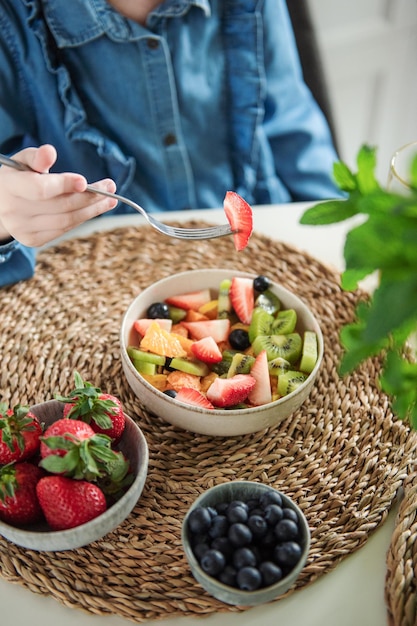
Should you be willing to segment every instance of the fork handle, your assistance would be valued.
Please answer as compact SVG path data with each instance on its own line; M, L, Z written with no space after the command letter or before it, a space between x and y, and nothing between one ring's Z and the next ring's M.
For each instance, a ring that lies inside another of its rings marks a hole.
M0 153L0 164L8 166L21 171L35 171L27 165L15 159L10 158L5 155Z
M0 154L0 164L10 167L19 171L29 171L39 173L35 170L29 166L22 162L16 159L13 159L1 153ZM94 186L88 184L85 190L92 193L96 193L118 199L120 198L116 194L95 188Z

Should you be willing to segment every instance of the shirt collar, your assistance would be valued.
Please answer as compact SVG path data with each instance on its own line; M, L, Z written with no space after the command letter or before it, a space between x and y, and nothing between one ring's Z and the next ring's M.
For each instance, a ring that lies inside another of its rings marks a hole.
M42 6L47 23L54 37L58 47L76 47L105 34L117 41L135 40L144 36L145 32L142 26L124 17L114 10L106 0L55 0L23 0L29 8L36 9ZM200 8L207 18L211 16L210 0L166 0L150 14L148 22L149 26L162 17L179 17L185 14L194 6Z

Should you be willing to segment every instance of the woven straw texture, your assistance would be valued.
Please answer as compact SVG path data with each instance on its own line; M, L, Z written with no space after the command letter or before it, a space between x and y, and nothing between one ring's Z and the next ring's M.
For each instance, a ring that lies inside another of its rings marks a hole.
M147 438L150 454L149 473L141 499L130 516L114 532L82 549L58 553L42 553L20 548L0 537L0 575L39 593L48 594L68 606L80 608L96 614L115 614L137 622L173 617L246 610L224 605L204 592L191 575L180 544L181 521L190 503L205 489L217 483L238 479L266 482L293 497L306 514L313 535L308 563L290 594L315 580L363 545L369 536L385 519L397 493L411 473L416 436L392 415L388 399L378 389L379 360L369 361L353 375L342 380L336 371L340 356L339 327L352 319L360 293L344 293L339 286L339 275L299 250L254 233L246 252L236 253L230 238L195 243L165 238L147 227L126 227L61 243L40 253L35 278L0 291L1 395L9 404L42 402L72 389L74 368L95 385L120 397L128 414L136 420ZM140 290L171 273L203 267L237 269L266 274L301 297L310 306L322 326L325 342L325 357L316 386L304 406L277 428L234 438L213 438L178 430L142 409L123 376L119 352L119 330L123 313ZM405 547L400 526L392 546L390 572L387 578L387 599L394 626L415 624L415 579L416 555L414 550L416 486L411 482L406 489ZM402 553L407 567L401 570L396 561ZM404 613L413 615L407 622Z

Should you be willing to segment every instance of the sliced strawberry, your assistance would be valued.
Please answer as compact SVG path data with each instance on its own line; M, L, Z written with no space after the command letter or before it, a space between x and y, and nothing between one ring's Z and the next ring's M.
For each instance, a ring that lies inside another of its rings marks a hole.
M230 320L226 319L218 319L214 320L205 320L193 322L181 322L183 325L189 332L192 338L198 340L210 336L214 339L216 343L219 343L227 340L230 330Z
M175 295L166 298L165 302L170 305L187 310L190 309L197 310L206 303L210 302L211 298L211 294L209 289L202 289L197 291L189 292L183 294Z
M213 410L214 406L210 402L201 392L193 388L182 387L176 394L176 400L195 406L206 409Z
M242 277L233 277L230 288L229 294L233 309L241 322L248 325L250 324L254 307L254 296L253 279Z
M216 342L212 336L208 336L194 342L191 346L191 351L196 358L206 363L219 363L222 359L222 354Z
M271 384L270 383L267 354L265 349L258 354L254 363L251 369L250 374L256 381L255 385L249 394L248 399L251 404L258 406L272 402Z
M242 374L238 374L230 378L216 378L207 391L207 398L214 406L222 408L229 407L245 401L256 383L255 379L250 375Z
M135 330L142 336L144 336L147 330L152 322L157 322L161 328L169 332L171 331L173 323L171 319L158 318L156 319L142 318L135 321L133 325Z
M237 232L233 235L235 247L237 251L243 250L247 245L253 229L253 217L252 210L249 204L240 196L236 192L228 191L225 196L224 203L224 210L227 218L233 230Z

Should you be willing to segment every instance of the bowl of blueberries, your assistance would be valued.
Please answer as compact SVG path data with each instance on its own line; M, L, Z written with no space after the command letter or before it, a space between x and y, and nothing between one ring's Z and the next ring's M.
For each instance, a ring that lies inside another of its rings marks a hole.
M310 532L306 518L301 510L289 496L267 485L251 481L232 481L214 486L201 494L192 504L184 518L182 526L182 542L186 557L194 577L208 593L224 603L232 605L253 606L271 601L283 594L294 584L306 562L310 547Z

